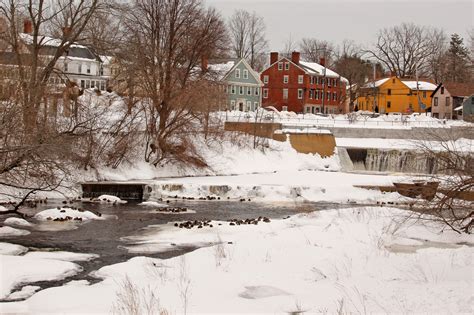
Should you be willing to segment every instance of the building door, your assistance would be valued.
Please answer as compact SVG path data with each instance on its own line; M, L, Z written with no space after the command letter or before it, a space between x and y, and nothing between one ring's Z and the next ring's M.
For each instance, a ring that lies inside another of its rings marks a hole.
M239 111L243 111L244 109L244 103L243 102L239 102Z

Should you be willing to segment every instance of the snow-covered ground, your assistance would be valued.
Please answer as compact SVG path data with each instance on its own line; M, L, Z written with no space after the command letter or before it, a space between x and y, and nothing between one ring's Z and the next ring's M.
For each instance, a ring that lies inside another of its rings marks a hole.
M382 115L373 118L367 113L360 112L353 114L352 119L348 119L348 115L331 115L325 116L308 113L304 114L297 114L293 112L276 112L260 110L258 113L252 112L242 112L238 111L215 113L220 117L224 117L229 121L238 121L242 122L249 121L255 121L255 115L257 115L257 121L268 122L276 122L281 123L285 126L303 126L326 127L360 128L407 129L418 127L449 128L457 126L468 127L474 124L460 120L447 120L434 118L425 114L417 114L405 115L397 114Z
M230 226L228 222L214 222L214 228L192 229L179 229L171 223L165 226L152 227L144 234L138 233L135 237L143 246L163 243L206 242L216 245L199 249L183 256L166 260L136 257L125 262L101 268L93 275L104 280L94 285L84 281L74 281L65 286L41 290L25 301L0 304L0 313L133 313L145 313L147 307L170 314L187 313L259 313L280 314L302 311L311 313L473 313L473 282L472 263L474 240L472 236L460 235L448 230L441 233L441 227L429 222L424 224L406 219L407 212L391 208L374 207L324 211L297 215L291 218L253 225ZM5 270L13 270L12 277L2 278L2 295L8 295L13 275L18 279L30 279L33 271L46 275L53 270L56 277L75 271L74 263L53 260L47 265L35 264L34 260L44 262L48 259L17 256L13 254L0 256ZM14 268L21 263L26 268Z

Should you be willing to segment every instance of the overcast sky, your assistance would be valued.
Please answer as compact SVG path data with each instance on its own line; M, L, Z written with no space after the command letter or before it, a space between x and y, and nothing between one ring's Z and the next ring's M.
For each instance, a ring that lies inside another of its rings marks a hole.
M360 44L368 45L375 41L377 31L382 28L399 24L403 22L412 22L418 24L439 27L445 30L447 34L458 33L467 40L467 31L473 27L474 7L473 0L314 0L207 0L207 3L217 8L226 19L237 9L241 8L250 11L255 11L265 19L270 50L282 50L285 43L291 35L293 39L298 40L304 37L311 37L331 41L337 44L346 39L351 39Z

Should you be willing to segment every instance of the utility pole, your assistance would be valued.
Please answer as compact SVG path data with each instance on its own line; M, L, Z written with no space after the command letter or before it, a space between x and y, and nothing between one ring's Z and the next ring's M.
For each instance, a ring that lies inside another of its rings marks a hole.
M376 88L375 84L376 80L376 64L374 61L373 66L373 101L372 112L376 113L375 112L376 104Z

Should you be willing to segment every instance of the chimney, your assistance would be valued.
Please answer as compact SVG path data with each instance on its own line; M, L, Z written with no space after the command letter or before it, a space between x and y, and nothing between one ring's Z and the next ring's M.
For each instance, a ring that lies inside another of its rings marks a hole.
M31 20L25 19L23 25L23 33L30 34L33 32L33 26Z
M321 57L320 60L320 62L319 62L321 66L325 67L325 58Z
M296 51L292 52L292 54L291 59L293 63L298 64L299 64L300 60L300 52L297 52Z
M270 55L270 64L273 64L278 61L279 57L279 53L277 52L271 52Z
M202 72L207 72L208 70L208 57L204 55L201 58L201 68Z

